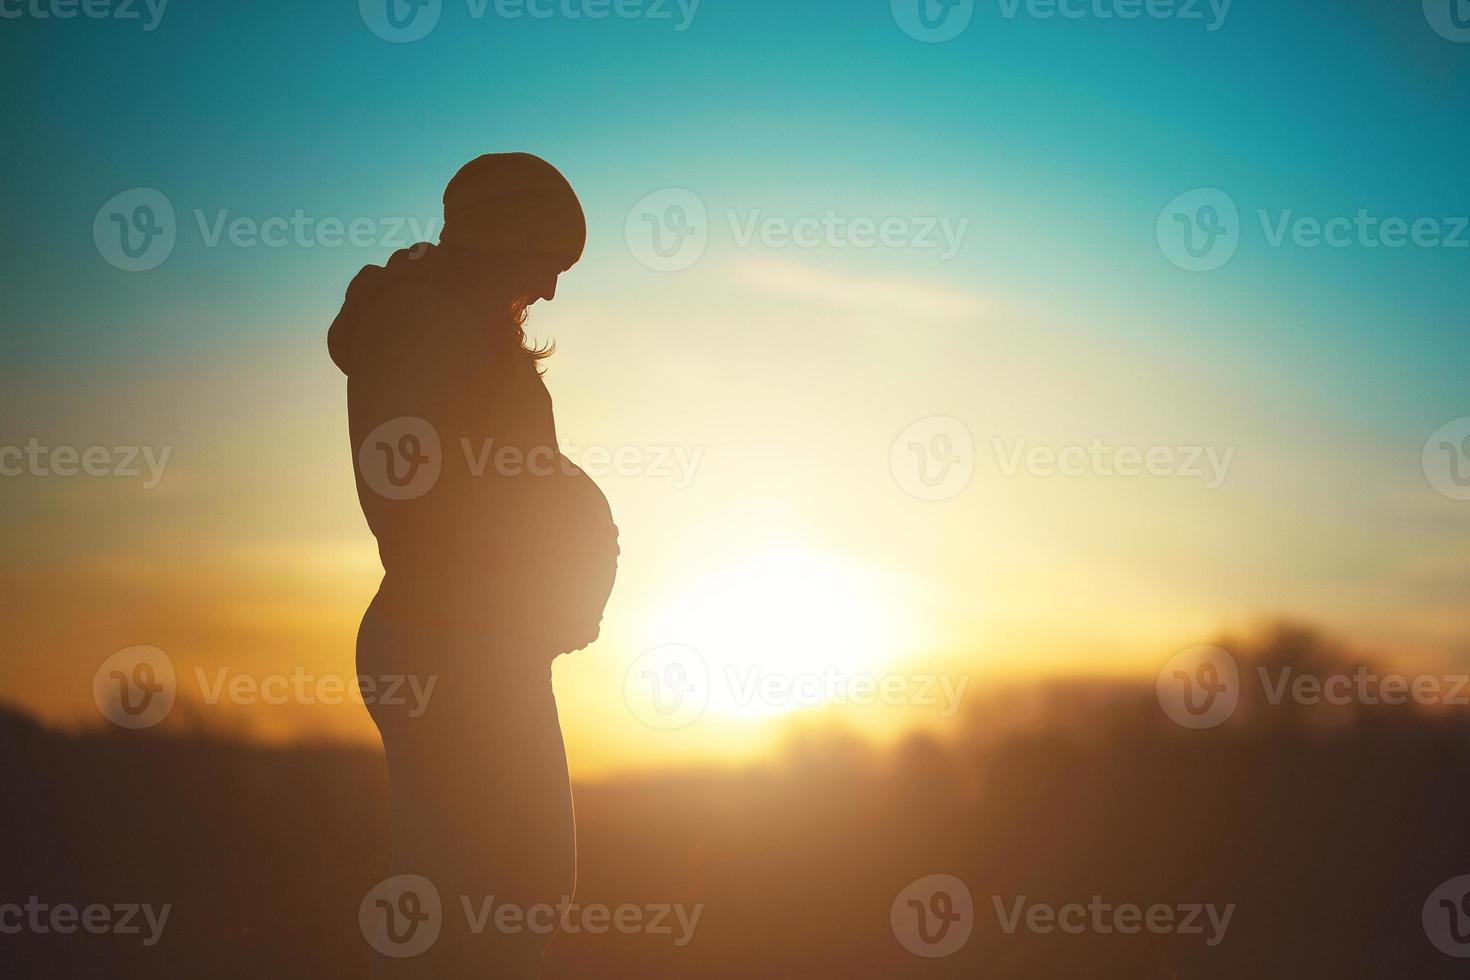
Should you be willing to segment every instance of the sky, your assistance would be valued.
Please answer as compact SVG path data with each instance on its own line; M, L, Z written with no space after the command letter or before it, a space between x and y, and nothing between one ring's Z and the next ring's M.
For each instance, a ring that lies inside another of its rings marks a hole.
M479 152L528 150L555 162L579 192L589 219L589 247L527 329L559 346L546 374L566 451L586 464L624 449L628 465L596 472L622 531L621 573L599 643L555 667L569 749L577 776L758 757L803 724L834 723L878 737L950 721L942 705L741 694L751 677L964 678L972 693L1013 678L1076 673L1150 675L1175 652L1276 615L1312 622L1393 661L1439 670L1470 666L1465 472L1470 473L1469 210L1470 39L1444 4L1237 0L1232 4L978 3L856 2L431 2L399 31L380 2L96 4L74 18L51 0L0 1L5 299L0 318L0 447L107 447L110 475L68 476L29 462L3 475L5 699L54 722L99 722L91 688L99 663L140 644L167 652L187 703L218 676L352 675L354 630L380 571L354 496L342 377L326 356L324 335L354 271L435 232L444 181ZM360 706L236 704L229 699L177 714L265 739L374 736ZM633 703L642 663L692 649L719 689L697 719L672 727ZM130 258L117 231L152 214L166 232ZM1122 476L1128 454L1155 450L1153 469Z

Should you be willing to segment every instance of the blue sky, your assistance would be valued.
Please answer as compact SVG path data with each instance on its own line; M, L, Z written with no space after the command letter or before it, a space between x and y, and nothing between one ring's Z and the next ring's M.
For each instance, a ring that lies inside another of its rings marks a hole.
M1226 188L1249 216L1257 207L1325 216L1365 209L1410 217L1470 213L1462 165L1466 150L1467 50L1436 35L1415 5L1234 3L1220 31L1192 21L1004 18L999 3L979 4L969 30L948 44L918 44L898 29L885 3L702 2L685 32L672 21L472 18L464 0L448 0L436 30L415 44L387 44L368 31L354 3L217 5L174 0L151 33L129 21L6 21L10 170L4 207L14 228L6 263L22 271L11 350L29 357L121 355L176 336L110 328L171 306L192 316L203 300L243 301L261 317L249 330L299 331L293 311L327 312L342 275L379 255L351 249L292 255L203 255L186 240L166 271L145 284L90 260L90 216L110 194L138 185L162 189L182 212L358 214L434 214L444 177L476 150L524 146L560 162L605 221L602 230L615 246L622 212L644 192L672 184L696 188L719 208L893 208L973 216L973 238L948 274L957 281L1025 283L1090 305L1148 303L1195 310L1172 339L1213 346L1211 323L1249 309L1255 323L1233 323L1231 341L1258 351L1281 337L1276 311L1300 303L1303 338L1372 352L1358 366L1394 372L1420 396L1454 397L1453 367L1466 351L1455 313L1465 305L1464 255L1450 250L1270 252L1249 241L1229 273L1207 282L1158 264L1151 219L1174 194L1200 185Z
M980 624L965 595L1011 574L1002 558L931 543L960 530L1129 583L1157 630L1095 629L1107 649L1282 610L1340 622L1375 641L1440 652L1464 647L1447 605L1470 574L1447 550L1464 541L1463 506L1432 494L1418 468L1423 441L1444 421L1470 415L1463 365L1470 362L1470 248L1270 247L1257 216L1436 219L1470 215L1470 46L1436 34L1419 2L1235 0L1218 31L1185 19L1007 16L999 0L976 3L969 28L947 43L921 43L902 31L887 1L702 0L685 31L670 20L471 17L465 0L444 0L439 23L424 39L395 45L375 36L353 2L223 4L170 0L155 31L124 20L0 19L6 293L0 340L9 397L2 437L86 440L129 429L177 445L181 477L169 510L106 499L84 514L93 536L70 530L79 514L45 487L9 496L30 526L25 554L145 553L168 562L156 539L174 529L201 542L180 561L209 561L211 531L367 550L341 454L340 379L326 359L323 336L352 272L389 254L383 247L206 248L194 216L436 219L444 180L480 151L529 149L560 165L583 197L591 225L587 256L531 326L562 344L551 378L562 430L578 438L686 439L710 447L712 495L673 507L640 485L609 491L632 525L673 522L658 556L675 568L679 534L719 558L710 518L809 534L858 561L903 555L960 578L943 633L1019 637L1024 629ZM976 430L1057 438L1205 439L1241 446L1241 479L1209 505L1167 490L1144 500L986 489L922 518L866 487L833 514L802 481L863 474L909 420L956 414ZM968 219L962 250L949 262L920 249L740 249L725 212L795 219L831 209L848 216ZM650 192L689 188L709 209L710 249L695 267L675 274L647 270L623 241L628 211ZM92 223L106 200L133 187L159 190L176 209L178 244L162 266L135 274L111 267L93 246ZM1224 190L1240 213L1239 251L1216 271L1185 272L1161 251L1155 225L1168 202L1198 187ZM310 488L253 477L238 460L273 444L313 476ZM661 573L651 561L631 588L656 594Z

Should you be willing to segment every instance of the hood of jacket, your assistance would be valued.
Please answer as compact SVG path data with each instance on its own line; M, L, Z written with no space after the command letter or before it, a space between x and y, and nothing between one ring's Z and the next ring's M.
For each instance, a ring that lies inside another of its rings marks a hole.
M350 281L342 306L329 329L327 339L329 354L336 365L345 375L350 375L355 361L362 313L372 307L374 301L387 287L411 278L434 279L441 274L438 246L422 242L395 252L384 266L366 265Z

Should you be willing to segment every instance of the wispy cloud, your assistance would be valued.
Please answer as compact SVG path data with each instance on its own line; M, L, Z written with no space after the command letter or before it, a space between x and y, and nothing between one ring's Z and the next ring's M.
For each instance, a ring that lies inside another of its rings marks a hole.
M764 260L753 260L734 265L733 274L741 282L774 292L792 295L838 307L891 313L936 320L960 320L974 317L987 305L980 296L938 285L901 280L839 275L795 264Z

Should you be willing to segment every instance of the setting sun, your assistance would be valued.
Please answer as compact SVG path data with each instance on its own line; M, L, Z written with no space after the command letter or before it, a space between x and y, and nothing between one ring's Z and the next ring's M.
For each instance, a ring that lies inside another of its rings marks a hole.
M834 558L794 549L773 549L698 581L679 593L652 620L649 636L656 642L684 644L699 654L708 666L711 681L710 710L739 717L769 715L820 703L821 679L837 670L847 675L878 670L905 653L915 634L907 611L877 574ZM776 699L760 697L760 684L773 679L792 695Z

